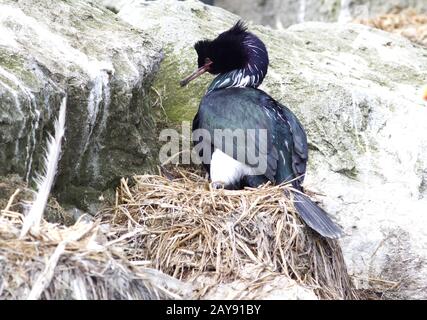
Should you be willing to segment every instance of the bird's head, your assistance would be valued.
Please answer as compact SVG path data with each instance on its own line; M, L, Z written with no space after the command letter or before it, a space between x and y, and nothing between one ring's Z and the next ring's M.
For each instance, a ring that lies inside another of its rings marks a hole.
M213 40L202 40L197 42L194 46L198 56L198 69L192 74L183 80L181 82L181 86L184 86L194 79L206 72L213 74L222 74L237 69L242 69L248 64L249 58L249 54L245 44L245 41L250 34L242 21L238 21L233 27L219 35L218 37Z

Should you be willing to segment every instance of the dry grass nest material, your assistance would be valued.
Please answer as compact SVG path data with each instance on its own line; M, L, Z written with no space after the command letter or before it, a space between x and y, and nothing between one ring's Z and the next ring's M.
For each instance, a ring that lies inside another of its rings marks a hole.
M211 189L208 181L195 172L179 169L159 175L145 175L122 180L116 195L116 203L101 211L96 219L80 219L71 227L42 221L38 232L31 232L21 238L24 190L17 188L0 210L0 299L125 299L188 298L268 298L270 292L276 291L275 298L300 298L353 299L358 298L349 278L339 245L336 241L321 238L301 223L290 201L283 193L287 186L264 186L259 188L235 191Z
M195 284L201 276L214 278L215 285L229 283L238 279L244 279L248 284L233 298L249 298L245 293L264 285L278 276L285 276L304 287L314 291L319 298L328 299L353 299L357 298L348 275L338 241L321 238L302 223L298 217L290 200L284 194L285 185L275 186L268 185L259 188L234 191L230 190L213 190L204 178L193 172L177 169L172 174L135 176L131 179L122 179L116 194L116 202L115 206L100 213L103 222L110 224L112 229L119 231L116 236L135 234L126 238L125 254L129 260L147 260L152 262L152 267L181 280ZM251 277L242 276L247 265L256 266L259 272ZM210 288L201 286L196 294L197 298L204 298Z
M20 234L23 222L22 203L17 200L24 190L17 188L0 212L0 300L11 299L141 299L174 298L185 297L189 292L187 286L172 278L156 270L146 268L142 261L129 261L123 253L126 242L125 237L118 239L108 225L102 225L97 221L93 221L81 219L72 226L68 227L42 221L38 234L28 234L20 239Z
M407 9L403 10L396 8L395 10L387 14L383 14L370 19L357 19L355 22L363 24L386 31L400 34L405 37L414 42L427 47L427 14L421 14L413 9Z

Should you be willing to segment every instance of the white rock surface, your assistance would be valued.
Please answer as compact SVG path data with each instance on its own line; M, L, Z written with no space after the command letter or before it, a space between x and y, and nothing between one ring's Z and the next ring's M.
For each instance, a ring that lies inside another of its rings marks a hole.
M257 1L235 0L215 0L214 4L232 12L246 19L258 24L268 25L274 28L284 28L294 24L311 21L332 22L348 22L356 18L366 19L377 15L387 13L397 8L414 8L422 12L427 12L427 0L325 0L321 1L315 0L273 0Z
M316 50L297 54L304 61L294 68L299 74L299 80L307 84L306 95L296 101L298 86L291 85L281 89L282 94L276 91L276 96L296 107L301 118L307 129L312 148L310 155L311 159L306 182L307 187L325 195L322 199L326 209L340 221L348 235L342 241L346 262L357 283L364 287L371 285L377 288L393 289L399 292L389 294L413 298L427 298L427 229L427 106L421 99L421 87L427 80L427 59L426 50L402 38L355 25L344 27L315 23L290 27L289 33L310 42ZM316 32L324 35L321 43L316 36ZM393 283L377 281L373 279L382 279ZM297 58L288 58L297 62Z
M215 280L215 276L204 275L197 277L195 282L195 287L200 287L202 292L204 288L209 288L201 298L209 300L275 300L318 300L318 298L312 289L304 287L288 277L288 276L266 272L262 267L250 264L241 267L240 272L241 279L218 284Z

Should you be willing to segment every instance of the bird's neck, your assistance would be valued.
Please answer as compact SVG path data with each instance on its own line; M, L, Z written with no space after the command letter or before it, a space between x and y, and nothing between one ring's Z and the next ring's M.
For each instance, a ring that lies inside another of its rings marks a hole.
M263 42L259 38L252 34L250 34L245 38L244 43L248 56L248 61L245 67L241 69L237 69L224 73L218 75L212 82L208 89L208 92L219 89L234 87L250 87L257 88L262 82L267 72L269 62L267 50Z

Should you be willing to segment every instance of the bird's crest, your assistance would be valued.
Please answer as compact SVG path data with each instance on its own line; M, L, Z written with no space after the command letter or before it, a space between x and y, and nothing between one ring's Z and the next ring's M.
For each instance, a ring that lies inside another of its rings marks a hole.
M240 34L248 32L248 29L244 21L243 20L239 20L233 27L229 29L229 32L233 34Z
M212 40L202 40L197 42L194 47L198 55L198 67L200 68L205 64L206 58L214 62L208 71L213 74L223 73L235 69L243 68L247 63L248 59L247 52L243 43L248 34L247 29L243 21L239 20L236 24L229 29L223 32L214 39Z

